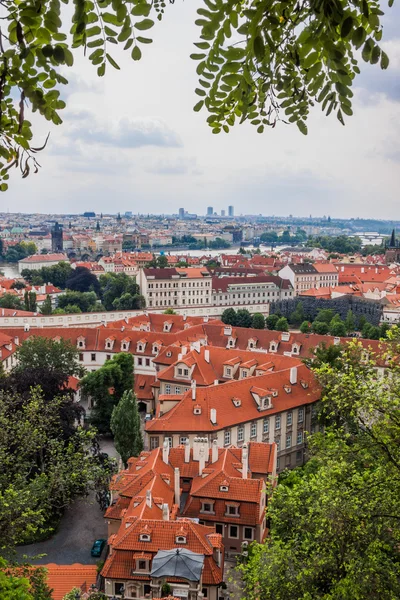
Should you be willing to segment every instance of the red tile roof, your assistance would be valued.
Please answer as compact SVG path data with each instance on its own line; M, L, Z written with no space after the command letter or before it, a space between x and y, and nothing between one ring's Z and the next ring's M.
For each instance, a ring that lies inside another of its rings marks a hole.
M92 584L96 585L97 573L97 565L84 565L76 563L71 565L60 565L51 563L43 566L47 569L47 582L49 587L53 589L52 596L53 600L60 600L75 587L80 588L84 591L88 591Z

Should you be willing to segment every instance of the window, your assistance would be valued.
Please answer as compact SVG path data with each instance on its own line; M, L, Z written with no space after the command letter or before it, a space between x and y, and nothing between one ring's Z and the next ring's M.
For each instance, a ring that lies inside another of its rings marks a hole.
M175 394L181 394L181 390L180 386L175 386Z
M242 378L247 378L248 376L248 371L243 369L242 372Z
M142 358L138 358L137 361L138 366L142 366L143 362L143 359Z
M138 567L137 565L138 570L147 570L147 561L145 560L139 560L138 563Z
M172 443L173 440L172 437L166 437L165 436L164 441L167 441L168 443L169 448L172 448L173 444Z
M280 450L280 438L277 438L275 441L275 442L277 445L277 452L281 451Z
M176 539L176 543L179 544L186 544L186 537L184 536L177 536Z
M223 526L224 528L223 524L217 523L216 522L215 527L216 533L223 535Z
M237 438L238 442L242 442L244 439L244 428L243 426L239 426L237 432Z
M252 437L256 437L257 435L257 423L251 423L250 436Z
M225 373L227 377L230 377L231 375L231 368L227 367L225 369Z
M184 436L183 436L181 437L180 438L180 445L182 445L186 444L187 440L188 442L188 437Z
M290 448L291 446L291 436L290 434L286 436L286 448Z
M239 508L235 505L227 505L227 514L231 516L239 516L238 509Z
M150 366L150 359L148 358L146 358L145 361L146 366Z
M79 361L83 361L84 360L84 356L83 353L79 353Z
M287 426L291 426L292 424L292 413L290 412L291 413L287 413Z
M204 598L208 598L208 588L202 588L202 594Z
M298 411L298 423L302 423L304 419L304 408L299 408Z
M278 430L280 429L281 425L281 419L280 415L277 415L275 418L275 429Z
M262 407L263 409L267 409L271 407L271 401L270 397L264 397L262 400Z
M91 355L91 361L96 361L96 355L97 354L93 353Z
M205 512L209 513L213 512L213 505L210 503L203 503L202 501L202 505L201 512Z
M124 584L119 582L115 582L114 585L114 593L117 595L122 595L124 591Z
M253 528L249 527L244 527L243 531L243 535L244 539L249 540L253 540L253 532L254 534Z
M224 434L224 445L229 445L231 442L231 432L229 431L225 431Z
M296 462L298 462L302 461L302 451L300 450L296 452Z
M150 448L151 450L159 447L159 437L152 436L151 438L150 436Z
M111 355L109 354L106 355L106 360L110 360L111 359Z
M232 538L238 538L238 526L234 525L230 525L229 528L229 537Z
M171 386L170 384L166 384L165 387L165 393L166 395L170 395L171 393Z
M263 421L263 433L265 434L269 433L269 419L267 418L266 417Z
M276 464L277 471L281 470L280 469L280 459L278 456Z
M298 431L297 434L297 444L302 444L303 440L303 435L302 431Z
M151 541L150 535L146 534L140 534L139 539L141 540L139 541L143 541L147 542Z

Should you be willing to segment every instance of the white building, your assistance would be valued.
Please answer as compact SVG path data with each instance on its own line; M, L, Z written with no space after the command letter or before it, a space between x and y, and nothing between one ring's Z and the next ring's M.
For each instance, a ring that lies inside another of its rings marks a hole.
M44 267L50 267L56 265L60 262L70 262L66 254L60 253L56 253L52 254L48 254L42 255L38 254L29 256L19 261L18 260L19 270L20 274L24 269L38 270Z

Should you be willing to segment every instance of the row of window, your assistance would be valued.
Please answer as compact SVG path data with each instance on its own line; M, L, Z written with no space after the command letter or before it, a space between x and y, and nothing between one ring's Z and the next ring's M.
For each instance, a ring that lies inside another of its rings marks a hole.
M237 442L244 442L244 425L237 426ZM258 422L252 422L250 426L250 437L253 438L257 437ZM224 431L224 445L231 445L231 430ZM269 434L269 418L263 418L263 434ZM298 408L298 423L300 424L304 422L304 408ZM281 415L275 415L275 430L281 430ZM287 422L286 420L287 427L291 427L293 420L293 413L289 412L287 415ZM303 435L300 430L297 435L297 444L301 444L303 441ZM286 447L291 447L291 435L288 434L286 443ZM288 439L290 436L290 442L288 446Z

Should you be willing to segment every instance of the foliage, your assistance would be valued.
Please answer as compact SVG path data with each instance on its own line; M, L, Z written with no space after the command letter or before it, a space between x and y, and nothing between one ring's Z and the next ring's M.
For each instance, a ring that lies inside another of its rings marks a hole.
M311 328L313 333L319 334L320 335L324 335L328 334L329 330L329 326L327 322L315 320L312 324Z
M345 322L346 333L349 334L354 332L355 328L355 320L353 312L350 309L347 313L346 317Z
M339 315L335 315L331 321L329 325L329 331L332 336L339 337L345 337L347 333L346 326L344 322L340 319Z
M113 302L113 308L116 310L136 310L145 308L145 300L143 296L139 294L132 295L132 294L128 292L124 294L119 298L116 298Z
M177 313L170 307L168 307L164 312L163 314L175 315Z
M48 267L43 267L37 270L23 269L21 273L22 277L28 282L35 285L41 285L45 283L50 283L61 289L65 289L67 280L68 280L72 273L72 268L69 262L59 262L58 264Z
M275 328L278 331L289 331L289 327L287 319L285 317L281 317L276 321Z
M172 589L169 583L167 582L166 582L162 584L161 591L162 597L169 597L172 593Z
M400 471L400 423L398 416L400 405L400 368L394 359L399 353L398 334L397 330L388 336L394 341L384 357L389 368L377 378L377 360L372 354L367 360L362 345L352 342L342 349L340 362L333 365L326 363L319 364L316 373L322 387L322 411L330 426L323 432L309 437L309 449L312 458L303 468L294 470L280 480L269 504L267 515L270 525L270 536L264 545L254 543L250 546L248 560L242 560L239 569L244 581L244 597L252 600L256 598L289 600L297 599L349 600L371 598L391 600L400 596L400 566L398 552L400 533L398 517L400 509L399 475Z
M40 308L40 313L44 315L48 315L52 314L52 304L51 297L48 295L47 295L45 300L42 304Z
M252 317L252 322L251 327L255 329L264 329L265 327L265 320L264 316L260 313L255 313Z
M309 237L307 244L312 247L322 248L330 252L342 254L353 254L361 250L361 239L358 237L353 237L351 238L345 235L341 235L336 237L324 236Z
M92 591L90 590L87 592L82 592L82 589L74 588L64 596L62 600L75 600L78 598L82 600L107 600L107 596L104 593L97 590Z
M7 292L0 297L0 308L20 309L20 310L24 308L19 297Z
M334 317L335 317L335 312L331 309L320 309L315 319L315 321L321 322L325 323L329 325Z
M232 326L236 325L236 311L232 308L228 308L223 311L223 312L221 316L221 319L224 324L227 324Z
M236 321L235 325L239 327L243 327L248 328L252 327L252 317L250 313L247 309L238 309L236 313Z
M0 597L4 600L34 600L33 596L30 592L30 584L27 578L16 575L9 571L7 563L4 559L0 559Z
M69 306L78 306L81 312L92 312L98 310L98 300L96 295L94 291L89 292L67 291L66 293L59 296L57 300L58 304L58 308L65 310Z
M272 330L276 329L276 325L280 317L281 316L275 313L276 314L270 314L266 319L266 325L267 329Z
M79 427L65 440L60 414L63 398L54 398L50 401L45 399L39 388L33 388L28 396L22 398L12 393L2 392L0 404L0 460L2 467L0 474L0 521L2 525L2 534L0 542L0 554L10 553L16 544L29 542L50 533L66 507L77 497L86 494L99 478L104 476L102 467L92 449L96 433L92 429L84 430Z
M86 374L81 381L81 386L83 393L87 396L91 397L94 404L91 414L91 421L102 434L110 431L110 422L113 409L122 397L124 392L133 390L133 358L131 354L123 353L119 353L114 356L96 371Z
M40 566L32 566L28 564L12 564L0 558L0 598L14 600L52 600L52 594L47 582L47 572L45 568ZM12 594L8 595L11 588ZM28 592L25 591L28 587Z
M311 331L311 326L309 321L303 321L300 326L300 332L304 334L310 333Z
M145 303L143 298L140 294L140 289L134 278L130 277L125 273L121 273L117 274L113 273L107 273L100 276L99 280L101 288L100 296L103 304L106 310L119 310L118 302L124 294L130 294L131 298L131 305L128 309L139 309L144 308Z
M157 259L157 264L158 268L164 268L168 267L168 258L164 255L159 255Z
M66 288L72 291L85 292L93 291L98 295L100 291L100 284L96 276L88 269L84 267L76 267L72 272L70 276L66 282Z
M37 304L36 300L37 296L35 292L31 291L25 291L24 296L24 307L26 311L32 312L36 312L37 310Z
M223 239L219 237L218 236L215 240L208 242L207 246L211 249L226 249L231 247L231 245L228 241Z
M37 250L36 245L32 242L25 242L23 241L21 242L9 247L4 255L4 260L7 262L17 262L30 255L36 254ZM0 182L2 178L1 170L0 172ZM0 186L0 191L4 191L1 188L1 183ZM3 156L1 152L0 150L0 156ZM0 143L0 147L2 146ZM0 168L1 169L1 164Z
M118 403L113 409L110 423L110 427L114 437L115 446L123 461L126 464L129 458L133 456L138 456L143 449L143 441L140 417L138 410L137 402L132 390L124 392Z
M298 326L304 321L305 317L305 316L304 310L302 302L298 302L295 311L294 310L290 316L290 321L292 325Z

